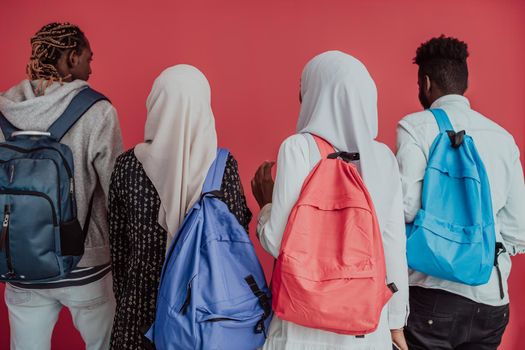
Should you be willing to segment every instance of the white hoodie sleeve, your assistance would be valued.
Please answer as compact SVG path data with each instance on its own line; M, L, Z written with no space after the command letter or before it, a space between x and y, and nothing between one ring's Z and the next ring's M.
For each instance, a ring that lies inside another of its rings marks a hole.
M257 227L257 234L264 249L277 259L281 242L288 219L289 215L299 196L304 181L308 175L311 169L309 165L309 149L308 142L303 135L293 135L284 141L281 146L278 155L276 176L272 199L272 203L264 206L258 216Z

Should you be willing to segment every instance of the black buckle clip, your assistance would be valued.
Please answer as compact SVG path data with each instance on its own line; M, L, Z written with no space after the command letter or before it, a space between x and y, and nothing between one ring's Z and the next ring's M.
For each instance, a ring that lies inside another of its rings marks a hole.
M340 152L336 152L328 155L327 159L340 159L348 163L354 161L359 161L360 159L360 154L358 153Z
M452 130L448 130L447 133L449 137L451 142L451 146L454 148L458 148L463 142L464 140L465 132L464 130L457 132L456 132Z
M218 190L216 190L207 192L201 194L201 199L205 197L205 196L209 196L217 198L222 198L224 197L224 193L222 191Z
M506 252L507 251L505 247L502 242L496 242L495 247L495 257L494 266L499 266L498 259L499 255Z
M391 290L391 291L393 294L399 291L398 290L398 289L395 283L391 283L386 286Z

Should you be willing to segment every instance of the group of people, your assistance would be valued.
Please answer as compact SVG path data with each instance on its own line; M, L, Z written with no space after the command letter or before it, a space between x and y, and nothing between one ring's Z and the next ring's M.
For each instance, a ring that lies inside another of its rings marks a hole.
M306 66L301 77L300 96L301 107L296 132L281 144L276 162L263 162L250 184L260 210L257 219L257 237L267 253L277 259L287 221L305 180L321 158L312 134L323 138L337 150L360 153L360 159L355 163L372 198L382 236L388 283L395 283L397 291L383 309L378 328L364 337L345 335L304 327L274 316L263 349L321 350L358 349L391 349L393 345L401 349L497 349L509 319L509 300L507 285L512 255L525 252L525 185L518 147L510 133L472 108L464 94L468 86L467 45L455 38L440 36L423 43L417 50L414 63L418 65L419 99L425 110L408 115L398 123L396 156L385 145L375 140L378 133L377 91L374 81L364 65L354 57L339 51L327 51L313 58ZM67 306L88 349L148 349L151 345L144 335L155 318L157 295L165 255L187 212L200 196L205 177L217 153L217 139L209 83L201 71L191 65L178 65L165 69L156 79L146 102L147 114L144 142L123 153L118 118L114 107L106 100L95 103L61 141L73 151L79 222L91 213L82 261L67 277L58 281L38 283L7 283L5 293L11 332L11 349L30 350L50 349L51 335L62 306ZM431 145L440 130L428 108L439 108L446 111L455 130L465 130L474 140L487 172L490 186L497 241L502 242L506 250L498 259L501 276L501 289L495 267L488 283L474 286L450 281L409 269L406 257L406 224L412 223L422 204L422 188ZM67 23L51 23L39 30L31 40L32 52L27 70L28 79L0 94L0 112L14 125L23 130L46 130L80 91L88 86L92 53L87 37L77 26ZM248 233L252 214L248 208L235 157L229 155L221 187L224 202ZM272 176L272 167L276 164L275 184Z

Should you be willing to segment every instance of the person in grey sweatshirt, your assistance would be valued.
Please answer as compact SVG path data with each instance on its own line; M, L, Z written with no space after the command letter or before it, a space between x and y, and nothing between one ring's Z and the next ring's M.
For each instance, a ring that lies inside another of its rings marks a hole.
M91 199L93 195L92 213L85 243L85 252L78 266L64 279L54 282L35 284L7 283L5 291L5 301L9 311L11 338L11 349L36 350L50 349L52 332L62 306L69 307L75 325L86 344L88 350L108 349L115 308L113 292L108 234L107 201L110 178L114 163L122 148L121 133L115 108L107 100L95 103L70 130L61 141L72 150L74 161L78 219L82 223L87 219ZM77 26L67 23L52 23L43 27L31 38L32 50L31 58L27 67L28 79L0 94L0 112L16 127L22 130L46 131L65 109L77 93L88 86L87 81L91 73L90 63L93 56L88 39ZM0 132L0 143L5 140Z

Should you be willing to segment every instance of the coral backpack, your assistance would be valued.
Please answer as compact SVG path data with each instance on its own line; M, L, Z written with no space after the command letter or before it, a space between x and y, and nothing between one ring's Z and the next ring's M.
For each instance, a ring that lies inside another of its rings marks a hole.
M359 160L359 153L335 152L330 144L317 136L313 136L321 153L321 159L304 182L299 198L291 212L284 234L272 281L273 307L275 313L280 318L306 327L350 335L362 335L373 332L378 326L382 309L396 290L395 284L386 285L386 269L381 234L372 200L355 166L349 162Z

